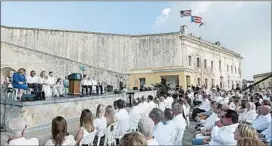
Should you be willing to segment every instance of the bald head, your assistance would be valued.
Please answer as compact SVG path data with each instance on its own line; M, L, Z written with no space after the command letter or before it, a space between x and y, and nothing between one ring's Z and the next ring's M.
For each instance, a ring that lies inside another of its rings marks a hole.
M139 127L139 132L140 132L146 137L153 137L154 127L154 123L152 119L146 116L143 116L140 120L138 125Z

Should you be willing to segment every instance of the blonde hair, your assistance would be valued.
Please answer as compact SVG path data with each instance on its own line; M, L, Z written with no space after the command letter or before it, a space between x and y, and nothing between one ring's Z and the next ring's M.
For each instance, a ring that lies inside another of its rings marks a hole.
M237 144L236 146L266 146L264 143L255 138L250 138L247 137L240 139Z
M243 138L247 137L250 138L258 138L258 134L256 130L249 125L247 124L239 124L241 125L237 125L239 126L237 127L239 131L240 137Z
M93 117L92 112L88 109L84 109L81 114L80 121L80 126L84 128L85 128L85 131L86 129L89 133L95 130L95 128L93 124Z
M116 119L114 115L115 113L114 112L114 108L110 105L109 104L106 108L105 115L107 122L107 126L111 125L111 124L115 123Z
M121 146L146 146L148 145L147 141L144 136L144 135L138 132L130 132L132 133L128 133L124 135L120 141Z

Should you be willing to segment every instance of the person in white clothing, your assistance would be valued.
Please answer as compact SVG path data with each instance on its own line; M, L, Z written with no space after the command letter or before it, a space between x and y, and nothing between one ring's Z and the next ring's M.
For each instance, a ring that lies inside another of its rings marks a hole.
M136 99L134 100L133 101L133 106L131 110L129 112L129 117L130 121L129 119L130 130L135 131L136 131L137 127L138 127L138 123L141 117L141 109L139 109L138 102L138 100Z
M54 77L53 76L53 72L51 71L50 70L47 82L50 87L51 93L54 94L56 94L52 92L54 92L57 79Z
M247 103L246 104L246 109L239 117L240 124L241 123L246 123L244 122L249 123L251 124L256 118L257 117L256 106L253 102L249 102Z
M271 116L270 111L271 113L271 108L269 106L265 105L261 106L260 110L260 114L261 114L258 118L253 121L252 126L254 128L260 133L261 132L268 128L268 127L271 122Z
M208 96L204 94L203 97L203 101L199 107L198 108L194 108L192 114L192 119L196 119L195 118L197 115L199 113L208 111L210 108L210 102L207 97Z
M234 138L234 133L239 124L238 121L238 115L236 111L231 110L227 110L225 115L222 117L221 121L224 126L219 128L217 134L216 132L213 136L212 134L209 144L209 145L213 146L224 145L236 145L237 143L237 142Z
M81 81L81 94L84 95L82 94L88 95L89 91L88 93L88 87L89 83L87 79L87 74L86 76L84 73L83 78Z
M163 96L162 95L159 99L158 106L162 111L164 111L166 107L166 105L165 100Z
M39 140L36 138L26 139L25 136L25 132L27 128L27 122L20 118L14 118L8 123L8 127L7 127L9 138L6 144L11 146L18 145L34 145L39 146Z
M174 100L173 97L165 95L163 95L165 99L166 108L172 108L172 104Z
M62 117L60 116L58 116L52 120L52 127L51 133L52 131L52 137L48 140L46 141L45 146L49 146L64 145L75 145L76 143L75 139L74 139L73 135L70 135L67 131L67 124L66 120Z
M96 119L94 121L94 126L95 126L97 131L94 141L94 145L97 145L98 141L99 132L102 130L104 130L107 126L107 120L105 116L105 106L103 104L99 104L97 107L96 114ZM105 135L104 136L105 132L104 134L103 132L101 136L101 132L100 134L101 138L99 143L101 143L98 145L104 145Z
M64 86L62 81L61 78L58 78L56 83L53 89L55 89L53 91L54 97L64 97L65 89L64 91Z
M39 77L36 76L36 73L33 69L30 73L30 76L27 77L27 81L28 87L33 89L35 91L41 91L42 90L42 86L43 85L39 84Z
M79 130L78 130L76 135L75 138L77 145L80 144L81 141L84 137L89 135L93 133L93 134L96 133L96 129L94 124L93 123L93 116L92 112L88 109L84 109L81 114L80 119L80 126Z
M182 140L183 136L186 126L186 117L184 117L183 110L183 106L181 104L177 103L175 104L174 104L172 109L173 113L175 116L173 120L174 121L176 125L179 130L179 134L180 133L178 137L180 138L177 143L174 144L178 145L182 145Z
M184 114L186 118L187 127L188 126L190 125L189 113L190 115L190 103L187 101L190 101L190 99L187 95L185 98L182 98L183 102L183 108Z
M87 79L87 83L89 91L89 93L87 94L91 95L92 93L93 88L93 84L91 78L89 76Z
M138 127L139 132L141 132L145 137L148 143L148 145L152 146L155 145L159 145L158 141L153 137L154 135L154 125L155 127L154 123L151 118L147 117L148 116L144 116L140 119L139 124L139 129Z
M52 94L50 91L50 86L49 86L47 81L48 79L48 77L44 75L46 75L46 72L45 71L41 71L40 76L38 82L42 87L42 91L44 92L45 97L49 97L53 95Z
M148 111L150 107L145 97L143 95L141 99L142 102L139 106L140 110L141 108L141 113L144 114L148 115Z
M116 119L117 117L117 130L116 134L117 138L119 138L123 136L128 130L129 132L129 115L126 109L125 108L125 103L124 101L120 99L120 101L119 99L117 103L118 109L118 110L115 114Z
M98 94L98 83L95 78L96 77L93 77L92 82L92 91L96 91L94 92Z
M151 95L148 95L148 103L149 105L148 114L154 107L155 109L156 105L153 100L155 98Z

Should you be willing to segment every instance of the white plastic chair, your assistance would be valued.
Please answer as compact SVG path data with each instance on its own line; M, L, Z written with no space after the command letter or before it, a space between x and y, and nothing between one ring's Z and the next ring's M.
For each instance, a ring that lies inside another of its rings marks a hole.
M117 129L116 123L114 123L110 125L106 128L105 134L105 138L104 145L109 145L109 146L113 145L116 146L116 142L115 138L116 132L116 127Z
M97 146L101 145L100 144L101 137L105 136L105 134L107 130L107 128L103 129L99 131L97 137L98 135Z
M90 133L83 137L80 141L79 145L89 145L87 146L92 145L93 145L93 143L96 133L96 131L94 131Z

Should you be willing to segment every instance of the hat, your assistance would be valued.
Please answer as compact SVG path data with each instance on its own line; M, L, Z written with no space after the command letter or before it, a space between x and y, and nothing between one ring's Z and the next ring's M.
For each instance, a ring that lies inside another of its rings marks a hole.
M12 134L16 133L21 132L26 128L27 124L28 123L24 120L20 118L15 118L11 120L8 124L8 130L10 134Z

